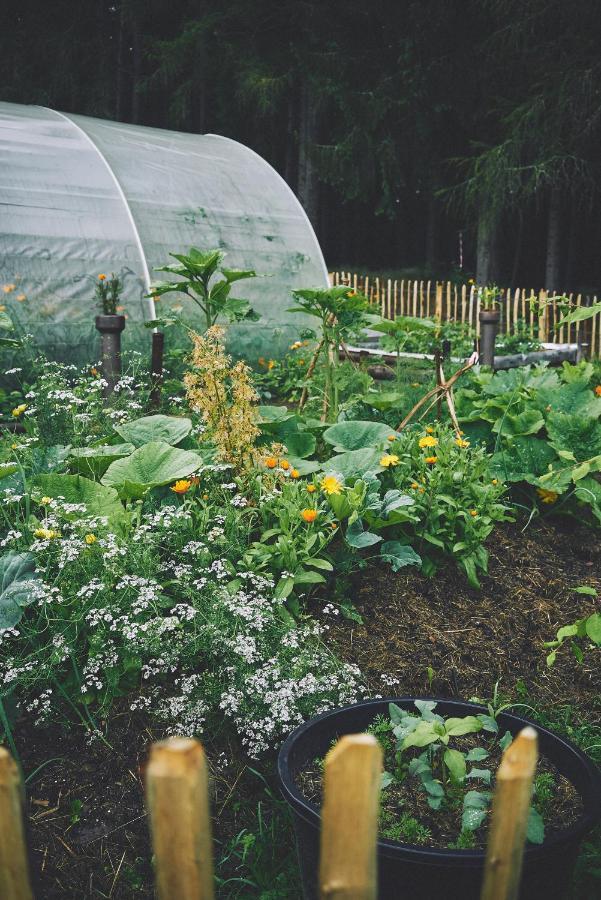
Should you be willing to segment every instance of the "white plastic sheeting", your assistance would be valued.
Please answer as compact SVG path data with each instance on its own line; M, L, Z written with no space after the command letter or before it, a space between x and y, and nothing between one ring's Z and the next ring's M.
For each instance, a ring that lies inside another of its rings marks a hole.
M16 285L15 290L1 297L20 324L32 333L49 354L59 358L94 359L96 349L94 289L98 273L118 273L125 283L124 302L128 323L124 337L139 345L149 337L141 323L152 316L152 303L144 299L149 280L163 278L152 269L169 261L169 252L185 252L191 247L224 249L231 268L252 268L268 277L240 283L238 294L249 299L262 318L258 323L245 323L231 328L232 350L251 358L279 353L307 322L288 312L291 288L327 285L327 270L311 225L297 199L273 168L249 149L232 140L214 135L196 135L117 123L40 108L0 103L0 285ZM192 320L195 312L184 297L182 316ZM177 295L168 295L160 304L168 307Z

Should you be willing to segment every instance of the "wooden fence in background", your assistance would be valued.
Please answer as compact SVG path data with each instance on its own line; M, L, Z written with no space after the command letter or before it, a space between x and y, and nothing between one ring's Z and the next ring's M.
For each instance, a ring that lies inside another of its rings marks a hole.
M424 317L435 317L442 321L450 320L469 325L479 336L479 299L474 285L428 280L399 280L372 278L355 273L337 271L330 273L330 282L335 285L347 284L366 295L384 317L393 318L397 315ZM577 343L586 344L585 355L601 357L601 317L597 316L589 320L554 329L562 316L555 300L546 307L543 314L538 317L530 301L537 298L545 301L549 292L517 289L502 289L500 306L501 314L500 333L512 333L517 322L522 320L532 336L542 342ZM598 298L580 294L565 294L576 307L592 305Z
M189 738L175 737L153 745L146 771L146 799L154 854L157 900L215 900L207 763L201 743ZM324 798L321 817L321 848L318 880L321 900L377 900L377 840L379 799L383 750L373 735L345 735L327 754L324 767ZM527 726L504 752L497 774L481 896L481 900L517 900L533 781L538 755L536 730ZM0 746L0 900L34 900L29 878L22 812L23 790L18 767L6 749ZM398 900L411 897L399 883Z

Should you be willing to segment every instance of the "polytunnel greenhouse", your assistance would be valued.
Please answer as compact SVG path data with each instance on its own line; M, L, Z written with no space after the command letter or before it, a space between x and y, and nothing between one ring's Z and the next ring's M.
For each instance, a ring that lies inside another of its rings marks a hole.
M9 311L17 326L34 335L36 342L50 357L78 361L94 359L98 352L98 336L94 328L94 289L98 273L118 273L124 284L123 303L128 320L124 336L124 347L147 347L148 333L142 323L155 318L154 301L144 298L152 281L164 277L152 270L170 261L169 252L187 252L190 247L224 250L229 268L254 269L265 277L244 283L243 297L250 300L261 320L232 326L229 337L234 353L253 359L262 354L275 355L299 334L299 316L287 313L291 288L326 285L327 275L322 253L306 214L290 188L269 164L247 147L223 136L182 133L67 114L41 107L0 103L0 285L12 287ZM194 310L185 308L186 320L194 322Z

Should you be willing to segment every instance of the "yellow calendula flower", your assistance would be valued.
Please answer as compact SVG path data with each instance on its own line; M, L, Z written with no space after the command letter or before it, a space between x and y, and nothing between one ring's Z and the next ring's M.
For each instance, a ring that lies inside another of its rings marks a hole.
M23 293L21 293L15 296L17 297L15 298L18 302L22 302L26 300L26 295Z
M56 530L44 528L39 528L34 531L34 537L45 540L51 540L59 536L59 534Z
M434 432L434 428L431 426L426 426L425 431L428 433L426 434L431 434Z
M296 350L302 347L303 345L301 341L296 341L291 345L290 346L290 350Z
M478 515L478 511L475 509L471 509L469 512L472 517L476 517Z
M412 382L410 386L413 388L417 388L420 387L420 383L418 382L414 382L413 384Z
M98 280L102 281L106 280L106 274L102 273L98 275Z
M430 435L427 435L421 438L420 437L418 444L421 449L435 447L438 443L438 439Z
M273 369L276 365L277 364L275 360L272 359L271 358L267 364L268 371L269 370Z
M52 498L47 496L43 496L40 501L41 506L42 505L47 505L51 503Z
M277 459L274 457L267 457L264 461L266 467L270 469L276 468L277 464Z
M425 457L425 462L430 465L432 465L436 464L437 460L437 456L427 456L429 457Z
M398 465L399 461L398 455L394 454L384 454L379 461L380 465L384 467L392 467Z
M280 468L284 470L288 470L290 468L290 464L287 459L283 459L279 461Z
M316 491L316 486L313 484L308 484L306 488L307 492L312 493Z
M13 417L17 418L21 416L27 408L27 404L20 404L20 405L14 408L11 413Z
M19 448L19 444L15 443L12 443L11 445L11 449L14 451L18 450Z
M85 535L84 540L87 545L91 545L94 544L97 540L96 536L91 533L89 533Z
M185 494L192 486L192 482L187 479L181 479L176 481L174 485L171 488L172 491L179 495Z
M470 442L460 437L455 440L456 445L460 448L466 448L470 446Z
M398 435L394 434L392 434L388 436L387 439L389 442L392 442L396 440Z
M496 486L498 483L498 479L494 478L493 478L491 483Z
M541 500L545 504L552 504L556 502L558 498L558 493L554 491L541 488L537 488L537 493Z
M290 474L293 479L297 479L300 477L300 473L298 469L292 468Z
M314 522L317 517L318 513L315 509L307 508L301 511L301 516L305 522L310 523Z
M341 493L342 483L338 477L334 475L327 475L320 481L320 486L325 493L329 495Z

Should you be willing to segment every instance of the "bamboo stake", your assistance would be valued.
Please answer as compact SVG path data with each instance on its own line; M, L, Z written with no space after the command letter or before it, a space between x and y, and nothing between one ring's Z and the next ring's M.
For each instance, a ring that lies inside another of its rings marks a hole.
M443 287L443 283L437 283L436 288L436 294L435 317L439 324L442 320L442 307Z
M324 800L322 808L321 847L319 878L321 900L377 900L377 872L376 855L380 780L383 760L382 748L372 735L345 735L326 755L324 769Z
M465 321L465 317L467 305L467 286L463 283L461 290L461 323L463 324Z
M395 316L395 312L392 305L392 283L390 279L388 279L386 289L387 299L388 317L394 321Z
M211 825L208 797L208 779L205 755L200 743L190 738L174 737L153 745L146 773L146 796L150 819L155 862L157 895L160 900L214 900Z
M426 291L425 316L428 317L430 316L430 306L431 286L431 282L429 279L426 284Z
M424 314L424 284L423 280L419 282L419 311L418 316L423 318Z
M398 296L397 292L398 284L396 278L393 283L393 295L394 313L394 317L396 317L398 313Z
M4 900L34 900L29 880L22 811L22 795L19 771L16 763L4 747L0 747L0 897Z
M538 340L542 342L546 339L547 302L547 293L544 289L539 292L539 306L538 329Z
M447 320L450 318L451 302L451 296L452 286L450 281L448 281L446 289L446 306L444 319Z
M416 317L417 315L417 311L418 289L418 283L416 279L413 284L413 316Z
M523 855L532 791L532 786L538 757L537 744L537 734L534 728L527 725L505 751L496 775L496 787L493 800L492 817L489 833L481 900L517 900L519 889Z
M401 280L400 291L400 314L403 315L404 313L405 304L404 297L404 290L405 284L404 280Z
M520 290L516 288L514 292L513 315L513 322L514 328L516 328L519 316L519 306Z
M453 321L457 322L458 306L458 289L455 283L453 290L454 294L453 301Z
M469 299L468 316L468 325L473 328L473 310L474 302L475 288L473 284L470 287Z

